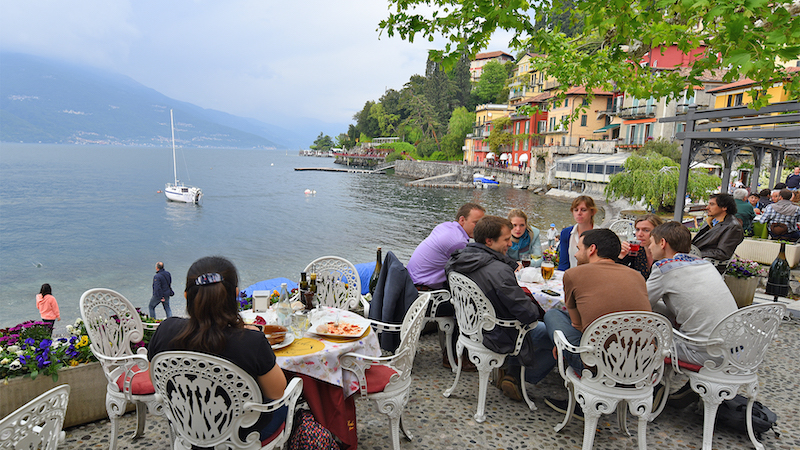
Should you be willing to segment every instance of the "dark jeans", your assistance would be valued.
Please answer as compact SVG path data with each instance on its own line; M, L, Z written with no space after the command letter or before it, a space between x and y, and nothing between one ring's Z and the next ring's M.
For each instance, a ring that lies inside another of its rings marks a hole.
M796 230L782 235L774 235L770 230L769 234L771 239L778 240L783 240L790 241L794 242L800 239L800 231Z
M158 305L161 304L163 305L167 318L172 316L171 310L169 302L169 298L165 299L165 301L161 303L161 298L155 296L151 298L149 305L149 314L151 318L156 318L156 314L155 310Z
M544 319L550 338L554 340L553 336L556 330L561 330L569 343L575 346L580 346L580 342L582 337L582 331L578 330L572 326L571 320L568 313L557 309L551 309L545 314ZM580 374L583 368L583 364L579 354L567 352L564 355L566 361L576 372Z

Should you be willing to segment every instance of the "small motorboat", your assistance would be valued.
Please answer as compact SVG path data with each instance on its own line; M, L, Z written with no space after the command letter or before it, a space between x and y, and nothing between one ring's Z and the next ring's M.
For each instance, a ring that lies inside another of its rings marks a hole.
M499 186L499 182L494 179L496 178L492 175L486 176L480 173L475 173L473 176L473 185L477 188L495 188Z

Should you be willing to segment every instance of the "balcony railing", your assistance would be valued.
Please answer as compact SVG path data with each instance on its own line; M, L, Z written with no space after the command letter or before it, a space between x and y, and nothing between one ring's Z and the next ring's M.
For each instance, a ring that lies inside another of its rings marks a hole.
M624 119L644 118L655 117L655 105L643 105L641 106L637 106L624 108L620 111L619 116Z

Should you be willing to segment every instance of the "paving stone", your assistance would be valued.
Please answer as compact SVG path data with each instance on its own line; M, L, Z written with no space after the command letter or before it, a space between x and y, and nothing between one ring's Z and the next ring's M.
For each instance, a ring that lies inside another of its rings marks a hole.
M559 434L553 429L564 417L544 404L544 397L567 398L562 379L555 370L537 385L527 385L528 391L539 409L531 412L524 403L511 401L498 389L490 385L487 392L486 421L480 425L472 419L476 411L478 373L462 373L458 387L450 398L443 397L442 392L451 386L454 374L441 366L441 354L437 336L433 335L422 336L415 363L414 380L411 395L404 416L404 423L415 438L410 442L401 437L401 448L406 449L581 449L583 436L583 421L572 420ZM800 449L800 405L796 400L800 382L800 319L795 318L782 323L776 341L771 345L759 374L759 400L778 414L779 438L769 431L760 439L767 449ZM647 449L701 449L703 424L702 406L696 405L680 410L667 407L661 415L647 426ZM141 438L132 441L136 413L130 413L121 418L118 449L170 449L168 423L163 417L148 415L146 434ZM360 449L391 449L388 420L376 411L372 402L356 399ZM632 416L628 416L628 429L634 435L629 437L618 430L616 414L601 416L593 448L604 450L637 449L636 424ZM66 439L60 449L108 448L109 420L104 420L66 430ZM714 434L713 449L753 449L747 434L719 428Z

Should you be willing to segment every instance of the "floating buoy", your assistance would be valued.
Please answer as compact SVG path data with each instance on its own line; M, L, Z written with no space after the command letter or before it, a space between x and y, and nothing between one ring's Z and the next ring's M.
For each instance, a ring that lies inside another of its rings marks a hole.
M274 163L271 163L270 166L274 166Z
M161 190L157 190L157 193L162 193L162 191Z
M305 195L311 195L312 191L309 189L307 189L304 191Z

